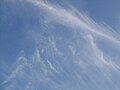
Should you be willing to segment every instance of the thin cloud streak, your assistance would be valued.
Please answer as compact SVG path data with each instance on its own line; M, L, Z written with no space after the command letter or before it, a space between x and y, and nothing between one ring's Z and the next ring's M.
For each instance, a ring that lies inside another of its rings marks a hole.
M63 8L59 6L52 5L48 3L46 3L42 0L28 0L26 1L30 2L36 6L39 7L44 10L51 14L54 18L52 19L59 22L57 23L60 23L67 26L74 28L78 28L85 31L86 29L87 31L85 32L90 32L94 34L98 35L107 39L114 43L117 43L115 44L120 45L119 35L117 35L117 33L109 31L109 28L108 28L104 26L102 26L98 24L87 16L88 15L85 15L79 12L75 9L73 7L73 11L68 10ZM74 13L76 12L77 14Z

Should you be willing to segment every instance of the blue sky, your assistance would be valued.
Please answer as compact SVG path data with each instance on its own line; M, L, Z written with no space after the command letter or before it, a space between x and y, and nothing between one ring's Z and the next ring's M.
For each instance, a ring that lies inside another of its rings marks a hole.
M37 12L33 10L34 13L33 13L28 10L26 10L30 8L33 9L35 8L30 6L31 5L26 6L25 7L23 3L14 4L10 2L8 2L4 0L3 2L2 0L0 11L1 9L1 38L3 38L1 42L2 42L1 50L2 50L0 55L1 55L2 58L7 57L3 55L9 54L8 55L8 57L11 56L11 58L14 57L14 54L18 54L20 49L22 49L20 44L22 44L23 40L24 37L25 39L24 33L25 31L20 28L24 28L24 23L31 24L37 24L40 22L36 20L38 17L34 14ZM78 10L81 10L82 8L82 11L90 15L90 17L91 17L98 22L102 23L106 23L113 28L119 32L119 17L120 9L119 11L120 5L120 1L118 0L104 0L106 1L100 0L91 0L93 1L85 0L86 1L80 0L75 1L73 0L67 0L69 1L55 1L55 2L59 4L63 4L64 5L64 2L66 3L65 4L68 3L68 2L76 7L77 7ZM24 13L25 16L21 16L23 15L20 13ZM24 8L27 8L25 11ZM26 14L29 13L30 13L30 15ZM32 17L35 15L36 17ZM52 0L53 1L54 3L54 0ZM12 49L15 48L17 49ZM8 50L3 50L6 49ZM15 20L12 20L13 19ZM17 29L19 30L16 30ZM24 48L24 45L23 46ZM13 53L10 53L11 52Z
M120 40L120 33L119 29L120 21L120 0L58 0L6 0L2 0L0 4L0 90L41 90L84 90L119 90L120 76Z
M116 27L118 23L118 15L120 11L119 9L120 7L120 1L118 0L103 0L105 1L101 0L92 0L92 2L88 0L88 4L87 9L90 13L92 17L98 19L99 21L103 21L110 25L111 27L116 28Z
M93 1L87 0L75 0L77 1L71 0L71 2L76 6L77 6L77 8L81 10L82 9L91 16L91 17L99 22L104 22L111 26L111 27L116 29L119 21L118 17L119 18L120 9L119 11L120 5L120 1L118 0L91 0ZM80 3L82 3L81 7L80 4ZM67 0L69 1L70 1L70 0Z

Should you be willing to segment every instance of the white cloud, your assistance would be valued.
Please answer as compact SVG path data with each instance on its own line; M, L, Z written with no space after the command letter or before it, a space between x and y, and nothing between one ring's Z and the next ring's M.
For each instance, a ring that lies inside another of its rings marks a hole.
M26 65L30 66L26 68L31 69L30 74L26 74L28 75L29 82L27 84L25 88L25 90L27 90L32 87L34 88L38 88L36 84L40 85L41 83L46 85L46 82L51 83L46 79L53 79L48 76L52 73L53 76L55 76L54 72L60 74L62 79L62 74L67 76L69 80L68 79L69 86L73 86L74 81L78 83L79 82L82 84L88 85L87 81L83 80L82 76L82 68L84 69L83 71L86 72L86 76L88 76L88 78L93 79L94 83L93 84L97 85L96 81L97 82L103 82L99 80L101 79L99 78L92 78L95 76L94 73L93 67L95 66L95 70L97 65L103 72L99 72L102 74L101 76L105 73L106 75L110 74L106 72L104 72L105 67L107 67L107 69L119 70L119 66L112 61L107 58L104 54L99 48L95 40L97 38L94 38L99 36L99 37L106 41L108 40L115 44L116 45L120 45L119 36L115 31L105 24L103 25L98 24L85 14L79 12L79 11L72 7L72 8L73 9L69 10L57 5L53 5L42 0L26 0L32 3L46 12L50 14L51 20L51 22L56 22L69 27L73 29L69 29L71 30L81 30L86 33L85 34L84 33L86 41L84 42L79 37L79 33L74 35L78 35L77 39L77 41L75 37L73 42L72 40L69 44L64 44L66 47L68 51L64 53L65 50L61 51L57 48L57 44L58 44L54 38L47 38L43 34L43 36L39 33L35 33L30 31L29 33L32 39L33 39L37 42L38 48L36 45L36 50L33 55L32 55L28 58L32 60L23 60L23 62L27 62L19 65L19 62L21 62L21 59L26 59L23 57L19 57L18 63L18 67L14 70L13 70L11 74L2 84L6 84L6 83L15 79L20 72L30 72L25 70ZM65 86L63 86L63 89L68 90L64 88L70 88L71 87L66 87L66 83L63 79L63 83L59 85L58 86L65 85ZM77 78L76 80L76 75L78 73L81 79ZM58 85L56 84L49 84L51 85L56 86ZM102 79L104 78L106 81L107 76L106 77L102 77ZM62 53L65 54L65 57L62 56ZM70 90L74 90L76 88L72 87L74 88ZM73 54L69 54L69 51L72 53ZM39 50L39 47L43 49ZM22 51L22 54L24 54L24 51ZM79 66L81 67L77 67L77 63ZM62 81L61 79L57 82ZM43 45L44 42L46 46ZM83 48L81 43L83 43ZM61 61L58 61L59 59L60 58ZM70 68L70 74L69 72L68 68L69 70ZM50 55L46 56L50 53ZM59 56L58 58L57 56L58 54ZM77 43L75 42L80 41ZM52 61L49 60L53 59ZM58 64L54 63L57 62ZM21 87L20 84L19 87ZM89 45L84 45L87 44ZM41 56L43 55L44 57ZM94 76L89 76L92 75ZM20 78L22 77L17 77ZM18 81L13 81L16 82Z
M108 40L116 45L120 46L120 35L115 32L115 30L114 30L106 24L105 23L103 24L99 24L97 23L88 16L87 15L80 12L76 9L73 7L70 8L73 10L66 9L62 7L57 5L53 5L49 3L42 0L28 0L26 1L30 2L41 9L50 14L51 19L51 23L53 21L54 23L54 21L61 24L69 27L74 28L78 30L82 30L87 33L86 36L89 32L89 35L87 36L90 41L90 43L93 49L94 53L98 59L99 58L101 61L101 62L111 67L119 67L115 64L113 64L113 62L106 60L105 59L102 50L101 52L95 43L94 39L92 35L94 35L96 37L104 38L104 41L108 42ZM73 52L74 54L75 52L71 47L70 48ZM56 51L58 50L56 49L55 49Z
M27 61L25 57L20 56L17 61L17 63L16 61L17 67L16 66L15 70L13 70L6 80L5 80L0 84L3 85L9 82L10 81L15 79L18 74L21 74L19 73L24 71L22 71L27 65Z
M120 37L116 32L112 32L115 30L113 30L107 26L105 25L100 25L98 24L86 15L81 13L75 9L73 10L68 10L62 7L55 5L50 4L45 2L42 0L27 0L27 1L32 3L36 6L42 9L48 13L51 14L52 18L53 16L52 20L53 20L64 25L74 28L79 28L77 29L84 30L86 32L90 32L99 36L107 39L116 44L120 45Z
M107 57L105 57L103 53L98 47L95 42L94 37L90 34L88 35L87 36L87 37L90 43L94 54L98 59L98 60L93 61L98 63L97 66L103 65L102 66L102 67L106 66L111 69L119 71L120 67L116 64L110 60L107 59Z

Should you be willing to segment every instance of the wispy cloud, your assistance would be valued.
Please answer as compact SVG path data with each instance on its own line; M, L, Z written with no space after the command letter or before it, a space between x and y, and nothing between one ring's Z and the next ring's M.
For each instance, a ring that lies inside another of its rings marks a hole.
M92 89L93 83L98 89L99 87L98 81L103 86L102 82L108 82L111 84L114 82L111 82L114 77L110 78L111 81L107 81L108 79L106 79L109 74L106 70L111 71L110 73L112 76L112 71L118 74L120 68L118 64L108 58L112 58L112 56L109 57L105 55L103 51L98 47L97 39L99 38L108 44L110 44L108 42L114 43L113 47L115 45L116 45L120 46L120 36L111 28L107 25L105 24L101 24L97 23L91 18L87 15L78 11L78 10L71 6L70 9L67 9L58 5L54 5L49 3L49 2L42 0L25 0L30 3L34 6L42 10L48 15L45 19L50 19L50 23L54 23L52 22L58 23L62 26L64 26L68 27L70 32L74 31L79 33L74 33L76 37L73 37L70 41L68 37L64 43L64 37L61 36L63 39L58 40L52 32L51 31L50 36L45 36L40 32L28 30L28 34L30 35L30 39L34 40L36 43L34 52L26 59L26 57L19 57L17 61L17 66L11 73L8 77L1 85L1 86L8 83L9 82L13 81L13 86L11 83L10 89L9 88L6 90L14 90L11 88L13 87L17 87L18 83L15 84L16 80L15 80L20 73L23 72L22 76L17 78L22 78L23 82L26 80L24 88L26 90L31 89L29 90L41 88L40 85L44 86L49 85L53 86L51 90L69 90L69 89L74 90L80 88L87 90L91 87ZM80 31L84 32L83 35L79 34ZM22 85L19 85L18 87L22 88ZM48 35L48 33L46 30L46 35ZM104 77L103 73L107 75ZM92 81L89 84L88 81ZM41 29L43 28L37 28L39 29L37 30ZM99 69L102 71L97 71ZM21 52L24 54L24 51ZM56 89L56 87L60 87L58 88ZM106 80L101 80L104 79ZM106 85L105 88L106 90Z
M97 35L101 37L103 37L111 41L112 42L117 44L120 45L120 39L119 39L120 37L116 32L107 26L105 25L100 25L98 24L89 17L86 15L81 13L74 8L73 10L69 10L59 6L50 4L50 3L45 2L42 0L28 0L26 1L30 2L36 6L42 9L48 13L50 13L52 17L55 17L51 19L57 22L67 26L75 28L80 28L78 29L83 30L87 32L90 32Z
M105 60L104 56L102 51L100 50L99 49L94 40L95 37L97 37L104 38L104 42L109 42L107 41L114 43L114 45L116 45L120 46L120 35L115 32L115 30L114 30L106 24L105 23L101 24L95 22L95 21L85 14L80 12L75 8L71 6L71 11L70 9L66 9L58 5L54 5L44 1L45 0L28 0L26 1L30 2L42 10L43 10L48 13L50 14L51 22L56 22L69 27L74 28L73 30L75 30L75 29L84 31L86 34L85 38L86 37L88 37L88 41L90 41L91 46L93 49L94 53L98 59L99 58L101 61L101 62L113 68L113 67L117 67L118 69L118 66L114 63L108 60ZM92 35L93 35L95 36L94 39ZM72 49L71 47L68 48ZM73 53L75 53L74 51ZM87 35L88 34L90 35Z
M14 80L15 77L16 79L16 75L17 77L19 73L24 71L21 71L27 66L26 59L25 57L19 57L17 63L16 62L17 66L16 69L12 71L8 78L1 83L0 85L3 85L7 83L12 80ZM21 63L19 62L24 61ZM19 64L18 65L18 63L19 63Z
M97 62L98 64L97 65L99 67L99 65L102 65L104 67L104 66L107 66L108 68L110 68L110 69L114 69L115 71L119 71L120 67L116 64L110 60L108 60L108 58L104 56L103 52L98 48L98 46L96 45L96 43L92 35L91 34L87 35L88 41L90 42L90 45L91 45L94 54L97 57L98 60L95 60L94 62ZM99 62L99 63L98 62ZM100 66L101 67L101 66Z

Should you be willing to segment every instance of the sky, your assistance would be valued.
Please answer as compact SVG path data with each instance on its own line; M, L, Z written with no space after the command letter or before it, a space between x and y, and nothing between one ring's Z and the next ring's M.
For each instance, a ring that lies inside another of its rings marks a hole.
M0 90L120 90L119 82L120 84L120 0L1 0L0 3Z

